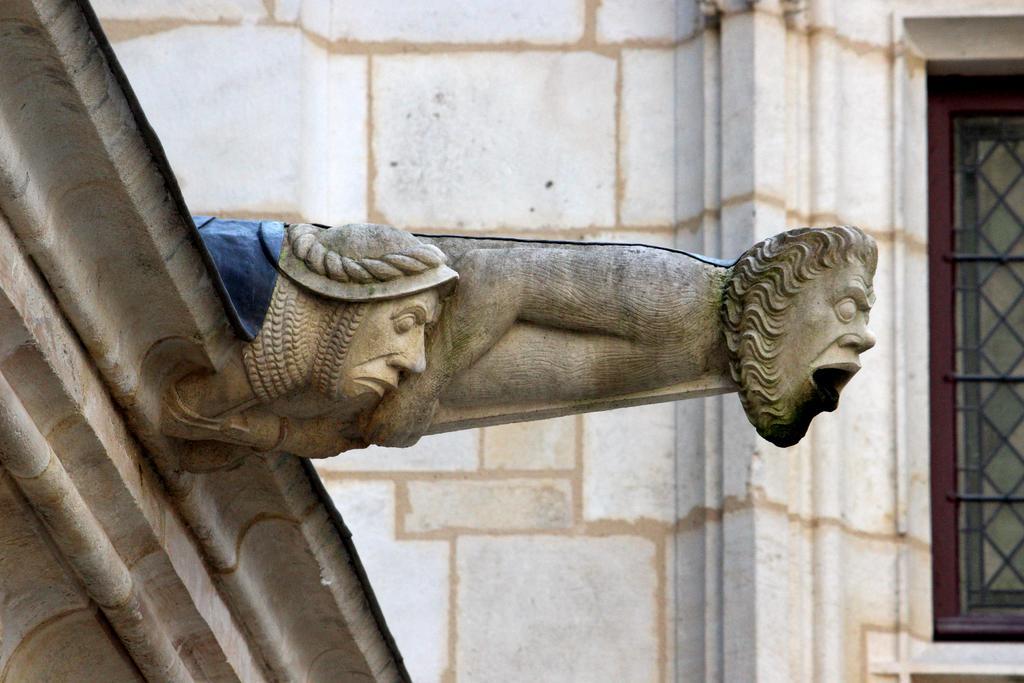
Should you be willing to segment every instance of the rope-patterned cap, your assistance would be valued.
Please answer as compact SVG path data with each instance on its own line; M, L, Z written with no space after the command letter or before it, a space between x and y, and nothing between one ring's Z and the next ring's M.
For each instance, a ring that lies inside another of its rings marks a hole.
M446 256L438 247L421 241L411 234L389 226L373 224L352 224L328 228L310 224L294 224L287 226L286 235L278 266L290 279L322 296L343 301L367 301L394 298L453 283L458 277L457 273L446 265Z

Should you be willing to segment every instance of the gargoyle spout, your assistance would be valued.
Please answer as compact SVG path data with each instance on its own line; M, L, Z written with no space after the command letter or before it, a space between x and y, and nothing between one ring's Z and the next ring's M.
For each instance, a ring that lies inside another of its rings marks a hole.
M859 355L875 344L867 325L877 253L873 240L854 226L792 230L761 241L731 263L652 246L419 237L385 226L357 225L333 227L263 223L252 232L268 262L259 264L261 278L271 272L277 283L257 288L268 299L255 339L239 342L239 355L216 373L195 373L177 380L168 392L165 431L172 436L231 444L231 459L249 450L284 450L308 457L321 457L370 444L406 446L431 432L737 390L748 418L761 436L782 447L801 440L815 414L835 410L842 390L860 367ZM228 280L231 287L247 291L235 272Z

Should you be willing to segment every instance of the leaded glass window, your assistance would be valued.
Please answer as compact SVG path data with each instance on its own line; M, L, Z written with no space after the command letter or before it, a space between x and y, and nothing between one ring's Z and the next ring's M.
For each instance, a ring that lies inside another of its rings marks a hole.
M961 116L953 119L954 165L953 183L955 372L957 489L959 536L960 611L963 615L1024 610L1024 116Z

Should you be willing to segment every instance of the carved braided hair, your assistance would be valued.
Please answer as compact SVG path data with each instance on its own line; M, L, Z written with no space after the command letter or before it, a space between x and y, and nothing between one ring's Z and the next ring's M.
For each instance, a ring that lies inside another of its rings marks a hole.
M781 376L776 360L780 351L786 310L804 283L837 264L861 262L873 273L877 263L877 248L873 240L853 225L818 229L796 229L769 238L753 246L732 266L724 292L721 314L730 361L730 373L740 388L740 398L745 410L752 420L768 422L785 417L786 406L776 405Z
M368 304L318 296L293 283L290 277L278 277L261 331L251 343L243 347L244 366L254 393L262 402L269 402L309 384L330 399L337 401L343 361ZM416 243L383 255L353 258L335 251L321 240L330 231L310 224L290 224L286 232L291 252L312 272L340 283L369 284L386 282L408 276L418 275L445 266L447 256L432 244Z
M250 383L255 394L264 402L269 402L301 386L308 378L325 316L325 303L304 293L286 278L279 276L272 295L271 302L260 332L254 340L243 347L243 360Z
M322 230L310 224L294 224L288 226L288 237L291 250L312 271L337 282L364 284L388 281L411 275L416 275L444 265L447 259L444 253L436 246L423 243L401 252L354 259L331 250L317 239Z
M285 277L278 277L266 318L258 335L252 342L243 346L243 360L249 381L256 396L265 404L310 383L328 398L337 399L337 389L343 362L356 329L366 308L366 304L341 302L324 299L305 292Z
M313 362L312 379L313 386L323 395L333 400L341 399L340 390L340 383L343 361L350 345L356 329L361 321L367 306L365 303L353 303L346 305L339 305L332 316Z

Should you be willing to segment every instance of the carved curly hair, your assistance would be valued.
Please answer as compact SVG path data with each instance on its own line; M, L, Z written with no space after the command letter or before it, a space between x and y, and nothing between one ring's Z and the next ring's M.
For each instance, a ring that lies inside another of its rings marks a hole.
M820 229L805 228L788 231L764 240L751 248L731 267L724 293L720 316L724 327L732 378L739 385L741 402L750 420L761 431L773 423L785 419L787 407L778 403L781 378L777 362L781 344L786 311L803 284L838 264L861 262L872 274L877 264L877 247L871 238L855 226L838 226Z

